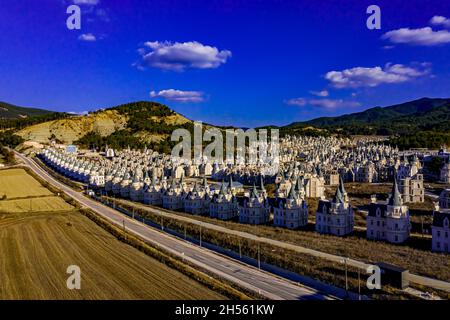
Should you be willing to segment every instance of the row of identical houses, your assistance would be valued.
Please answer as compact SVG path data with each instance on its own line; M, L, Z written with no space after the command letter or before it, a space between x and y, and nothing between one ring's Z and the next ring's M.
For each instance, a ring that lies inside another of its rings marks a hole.
M300 177L294 182L281 188L278 182L275 198L268 199L262 178L258 189L255 185L241 197L236 196L236 187L230 176L228 182L222 181L219 188L211 188L205 177L202 183L195 183L189 187L182 174L181 179L173 179L149 177L148 171L135 170L133 174L127 171L111 171L89 178L90 185L99 188L107 193L151 205L160 206L169 210L182 211L196 215L208 215L213 218L224 220L237 218L240 223L251 224L268 224L273 213L273 226L295 229L308 225L308 213L304 178ZM406 241L410 234L410 214L395 178L390 196L387 201L379 201L373 196L367 215L367 238L400 244ZM318 233L342 236L352 233L354 226L354 214L342 177L339 177L336 192L333 198L327 200L322 196L319 201L316 213L315 229ZM434 213L432 232L433 240L432 249L436 251L449 252L449 226L450 188L441 194L439 206ZM60 159L51 153L43 153L43 160L55 169L69 177L74 177L70 168L61 163Z

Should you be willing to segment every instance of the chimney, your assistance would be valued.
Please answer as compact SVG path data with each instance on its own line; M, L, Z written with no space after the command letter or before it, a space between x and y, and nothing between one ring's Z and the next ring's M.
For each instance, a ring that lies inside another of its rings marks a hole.
M435 211L439 211L440 209L439 203L437 202L435 202L434 205L434 209Z
M372 194L370 200L371 198L371 203L376 203L377 202L377 198L376 194Z

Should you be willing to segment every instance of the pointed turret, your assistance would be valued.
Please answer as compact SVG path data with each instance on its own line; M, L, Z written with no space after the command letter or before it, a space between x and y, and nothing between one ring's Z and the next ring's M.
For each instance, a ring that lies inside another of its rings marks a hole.
M254 183L253 187L250 197L251 198L257 198L258 196L258 192L256 188L256 186Z
M293 185L290 189L288 197L288 199L295 199L296 197L296 192L294 187Z
M182 185L184 184L184 173L181 174L180 185Z
M220 192L219 194L224 195L226 194L226 185L224 180L222 180L222 182Z
M336 203L344 203L344 199L342 194L341 191L340 187L339 186L336 190L335 197L334 195L333 202Z
M266 191L264 185L264 180L262 175L260 175L260 187L261 191L265 192Z
M345 195L346 193L346 192L343 180L341 175L339 175L339 188L342 195Z
M232 176L230 173L229 178L229 180L228 189L231 190L233 186L233 183Z
M394 180L391 197L390 198L388 204L392 206L400 206L402 205L402 201L400 191L399 193L397 182L397 180L394 176Z

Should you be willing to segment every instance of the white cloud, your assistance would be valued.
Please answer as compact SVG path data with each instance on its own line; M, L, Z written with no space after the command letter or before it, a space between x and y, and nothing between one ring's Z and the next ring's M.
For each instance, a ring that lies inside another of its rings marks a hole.
M142 57L141 66L148 66L165 70L182 71L188 68L196 68L201 69L216 68L227 62L227 59L231 57L231 52L228 50L220 50L215 47L204 45L196 41L180 43L164 42L154 41L156 42L146 42L143 48L139 48L138 52Z
M70 112L66 112L72 115L88 115L89 113L89 111L68 111Z
M73 0L74 4L79 5L97 5L99 2L99 0Z
M330 93L326 90L321 90L323 91L310 91L311 94L316 96L323 97L327 97L329 94Z
M403 28L390 31L384 34L381 38L385 40L388 40L393 43L402 44L418 45L427 46L433 46L443 44L450 43L450 32L446 30L434 31L429 27L425 27L417 29Z
M185 91L173 89L168 89L166 90L162 90L158 92L154 91L150 91L150 97L156 98L160 97L170 101L185 103L196 103L204 101L204 96L203 92L197 91Z
M325 78L336 88L375 87L384 83L389 84L406 82L430 73L429 64L423 62L418 69L400 64L388 64L383 68L379 66L373 67L356 67L339 71L331 71L325 74Z
M430 24L435 25L442 26L446 28L450 28L450 19L443 16L433 16L430 21Z
M96 37L91 33L86 33L88 34L83 34L78 37L79 40L83 41L92 42L96 41Z
M284 102L289 105L301 106L305 106L307 104L307 100L303 98L293 98L286 101Z
M286 104L291 105L300 106L304 106L308 105L321 108L330 109L334 109L348 107L356 107L360 106L360 103L355 101L351 101L340 99L312 99L296 98L286 100Z

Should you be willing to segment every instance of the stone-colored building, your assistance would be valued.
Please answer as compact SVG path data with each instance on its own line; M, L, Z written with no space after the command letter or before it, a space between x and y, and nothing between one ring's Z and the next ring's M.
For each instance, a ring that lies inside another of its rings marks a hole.
M399 167L397 171L396 177L398 181L399 185L398 186L404 203L419 203L424 202L425 194L423 175L424 174L420 173L421 167L420 162L415 154L413 161L410 163L405 160Z
M209 213L211 218L216 218L222 220L228 220L232 219L238 215L238 205L237 198L233 194L231 190L231 186L229 184L228 188L223 180L222 182L219 193L212 196L209 207Z
M402 243L408 239L410 231L410 217L408 207L404 204L398 188L397 182L395 179L393 186L392 193L387 202L388 203L380 203L372 202L369 206L369 210L366 221L367 225L367 238L374 240L384 240L393 243Z
M251 192L249 197L244 197L242 204L238 206L239 210L239 222L249 224L263 224L268 222L270 218L270 207L267 198L263 194L258 192L255 185Z
M284 198L277 197L273 207L274 219L274 225L278 227L282 227L290 229L295 229L299 227L307 225L308 221L308 212L306 202L303 196L303 198L296 192L295 187L291 187L290 191L288 196Z
M445 189L440 193L439 200L439 207L443 209L450 209L450 189Z
M449 155L446 160L443 166L440 171L440 181L446 183L450 184L450 155Z
M354 224L354 215L352 207L348 199L347 193L346 193L342 179L340 179L340 183L332 200L319 200L318 208L316 214L316 223L315 228L316 232L335 235L338 236L343 236L352 232Z
M437 210L433 212L432 235L432 250L437 252L450 253L450 209L444 209L436 208Z

